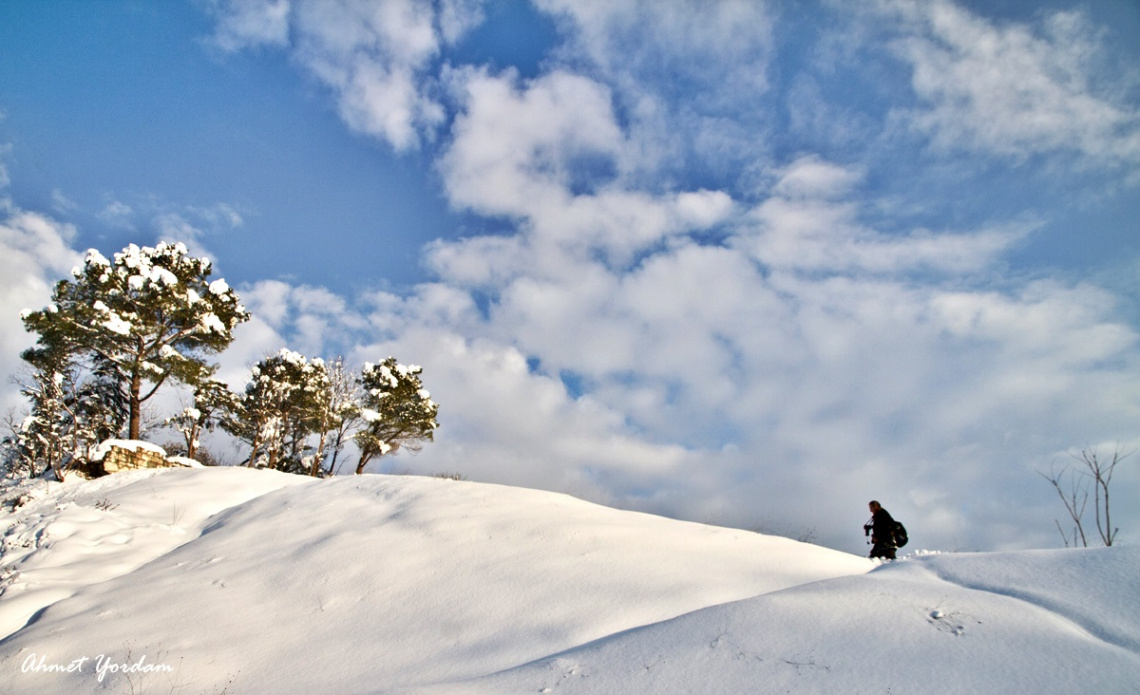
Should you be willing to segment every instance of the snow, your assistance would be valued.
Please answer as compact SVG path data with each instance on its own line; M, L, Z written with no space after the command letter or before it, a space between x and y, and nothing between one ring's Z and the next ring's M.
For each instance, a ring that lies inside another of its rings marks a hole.
M42 609L71 596L86 587L127 574L199 535L206 520L216 513L268 491L296 482L285 476L262 476L244 469L224 469L207 478L178 480L175 486L158 471L130 471L82 483L51 483L51 494L44 494L45 481L35 481L42 488L20 491L40 498L14 511L4 522L0 604L0 636L11 635ZM124 441L121 445L142 444Z
M94 265L106 267L110 267L110 262L108 259L95 249L88 249L85 258L85 265Z
M112 314L108 319L101 324L108 330L114 333L125 336L130 334L132 326L116 314Z
M148 278L151 283L164 285L172 287L178 285L179 281L176 275L165 268L159 267L152 267L150 271Z
M105 315L106 319L101 323L104 327L113 332L120 335L129 335L132 327L130 323L114 312L104 303L100 300L96 300L92 306L93 309Z
M225 326L219 318L214 313L207 313L201 317L200 322L202 329L207 332L212 332L225 335L228 332Z
M4 531L0 575L0 635L7 634L0 667L12 693L125 692L672 693L878 693L949 692L1134 693L1140 673L1140 547L974 554L919 554L882 566L860 557L776 537L615 510L552 493L445 479L367 475L320 480L241 467L125 472L86 482L29 482L2 495L32 498L0 518Z
M90 457L91 461L101 461L106 455L112 447L134 452L141 450L145 450L165 456L165 450L161 447L150 442L138 440L107 439L102 442L95 448Z

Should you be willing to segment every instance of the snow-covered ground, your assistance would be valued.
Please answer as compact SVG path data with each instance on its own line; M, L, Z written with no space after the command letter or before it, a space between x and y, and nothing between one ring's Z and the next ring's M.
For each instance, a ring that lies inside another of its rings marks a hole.
M0 695L4 693L699 693L1138 693L1140 685L1140 548L924 555L879 567L864 558L776 537L610 509L558 494L443 479L359 475L322 481L267 471L226 468L135 472L68 484L36 482L4 493L4 499L26 494L25 504L0 514L3 543L0 576Z

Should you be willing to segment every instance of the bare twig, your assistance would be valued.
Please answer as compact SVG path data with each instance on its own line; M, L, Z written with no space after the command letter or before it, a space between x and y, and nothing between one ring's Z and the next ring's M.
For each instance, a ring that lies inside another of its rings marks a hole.
M1051 484L1059 496L1071 518L1075 524L1073 540L1073 546L1077 544L1078 533L1082 547L1087 547L1088 545L1082 521L1088 498L1087 490L1071 469L1067 465L1058 473L1052 465L1048 476L1040 472L1038 473ZM1069 475L1069 490L1067 494L1062 487L1062 479L1067 471ZM1062 530L1062 536L1065 542L1065 547L1070 546L1066 535ZM1060 530L1061 527L1059 521L1054 520Z

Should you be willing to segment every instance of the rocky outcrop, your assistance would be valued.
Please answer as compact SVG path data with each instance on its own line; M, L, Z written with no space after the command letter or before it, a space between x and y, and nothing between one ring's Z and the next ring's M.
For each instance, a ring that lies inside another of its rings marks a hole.
M201 466L196 461L182 457L168 457L162 448L152 443L134 440L107 440L98 446L91 459L91 466L97 472L108 474L126 470L157 468L182 467L196 465Z

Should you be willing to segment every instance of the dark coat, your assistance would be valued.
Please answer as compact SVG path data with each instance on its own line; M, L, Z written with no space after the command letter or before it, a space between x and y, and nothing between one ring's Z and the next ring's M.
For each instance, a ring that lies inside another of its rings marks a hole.
M896 522L886 509L880 507L878 511L873 514L871 524L871 529L872 543L886 546L895 547L894 535Z
M869 557L894 560L897 546L895 539L895 522L889 513L884 509L880 507L878 511L873 514L871 522L867 526L871 532L872 549Z

